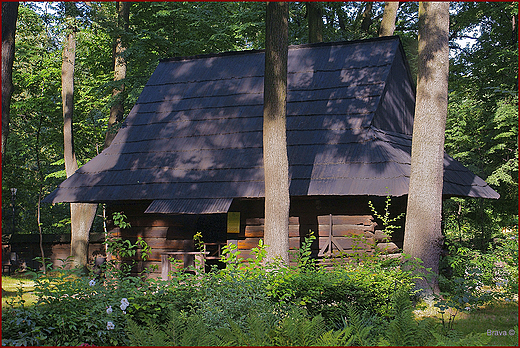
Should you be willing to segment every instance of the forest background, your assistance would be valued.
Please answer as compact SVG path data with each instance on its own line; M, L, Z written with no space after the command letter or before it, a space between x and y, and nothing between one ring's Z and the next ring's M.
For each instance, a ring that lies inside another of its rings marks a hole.
M75 19L66 19L63 2L20 3L17 22L10 127L2 165L2 243L13 233L38 234L38 200L54 190L65 177L63 153L63 120L61 96L61 69L63 45L70 20L77 29L77 43L74 100L74 141L78 162L82 165L102 151L111 106L122 100L126 117L158 63L158 59L229 51L265 48L265 2L137 2L131 4L128 30L117 26L116 2L75 3ZM445 147L447 152L489 183L502 197L498 200L452 198L444 202L444 231L475 248L484 250L492 238L504 228L518 225L518 4L510 2L452 2L450 6L450 55L449 100ZM383 2L316 2L323 15L323 42L377 37L384 6ZM401 37L415 79L417 52L417 2L402 2L398 12L395 33ZM70 204L45 205L41 207L41 226L43 233L70 233ZM306 6L304 2L290 2L289 44L309 43ZM119 36L127 47L124 55L127 65L126 78L115 83L113 49ZM94 222L92 232L101 232L104 226L100 212ZM122 85L126 86L123 94L114 99L112 91Z

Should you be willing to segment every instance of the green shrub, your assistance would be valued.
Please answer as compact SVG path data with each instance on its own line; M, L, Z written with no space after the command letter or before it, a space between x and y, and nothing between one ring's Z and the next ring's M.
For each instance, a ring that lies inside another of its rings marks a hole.
M300 305L307 309L311 316L321 315L328 321L337 325L341 325L342 319L347 313L347 308L353 306L361 310L365 310L389 318L391 310L391 296L396 291L402 289L411 296L413 293L414 277L411 271L404 271L397 267L383 267L380 263L372 262L352 265L337 266L331 271L320 268L313 270L301 271L297 269L285 273L269 284L270 295L277 300Z

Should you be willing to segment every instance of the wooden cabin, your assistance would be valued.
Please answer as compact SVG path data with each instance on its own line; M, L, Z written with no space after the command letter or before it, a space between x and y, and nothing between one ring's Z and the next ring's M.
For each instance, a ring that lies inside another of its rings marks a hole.
M236 243L245 256L263 234L264 194L262 145L264 50L254 50L168 59L160 62L110 147L82 167L46 198L46 202L92 202L106 203L110 211L125 212L132 227L117 233L130 238L143 237L153 249L149 264L158 264L158 277L168 256L180 257L189 265L196 256L192 235L201 231L208 248L208 262L217 257L219 248L226 243ZM369 199L382 209L385 195L393 196L392 211L396 214L405 211L410 171L411 140L415 102L414 85L400 40L396 36L364 40L291 46L288 55L287 140L290 183L291 248L296 248L311 229L320 237L314 248L317 256L343 249L352 250L352 235L364 235L368 241L377 239L377 225L368 206ZM498 194L480 178L449 156L445 154L443 195L498 198ZM398 231L392 237L397 247L402 247L403 231Z

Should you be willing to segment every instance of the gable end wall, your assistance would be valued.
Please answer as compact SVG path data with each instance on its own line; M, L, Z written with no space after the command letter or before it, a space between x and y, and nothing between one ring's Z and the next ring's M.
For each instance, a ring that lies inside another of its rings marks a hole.
M415 91L410 76L409 70L404 60L404 56L401 49L397 49L395 58L390 71L381 99L380 104L375 114L372 125L380 129L393 132L411 135L413 128L413 122L415 107Z

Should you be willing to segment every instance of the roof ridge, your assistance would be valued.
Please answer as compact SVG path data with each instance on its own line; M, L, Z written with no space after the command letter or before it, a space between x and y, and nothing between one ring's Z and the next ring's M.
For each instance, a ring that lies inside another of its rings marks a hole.
M340 41L326 42L310 43L294 45L289 45L289 50L293 50L298 49L314 47L327 47L351 45L356 44L373 42L374 41L386 41L398 39L400 40L399 36L395 35L393 36L377 37L365 39L360 39L348 41ZM170 62L194 60L211 58L233 56L237 56L247 54L252 54L263 53L266 49L250 49L252 50L232 51L228 51L215 53L211 53L188 56L173 57L160 59L159 62Z

